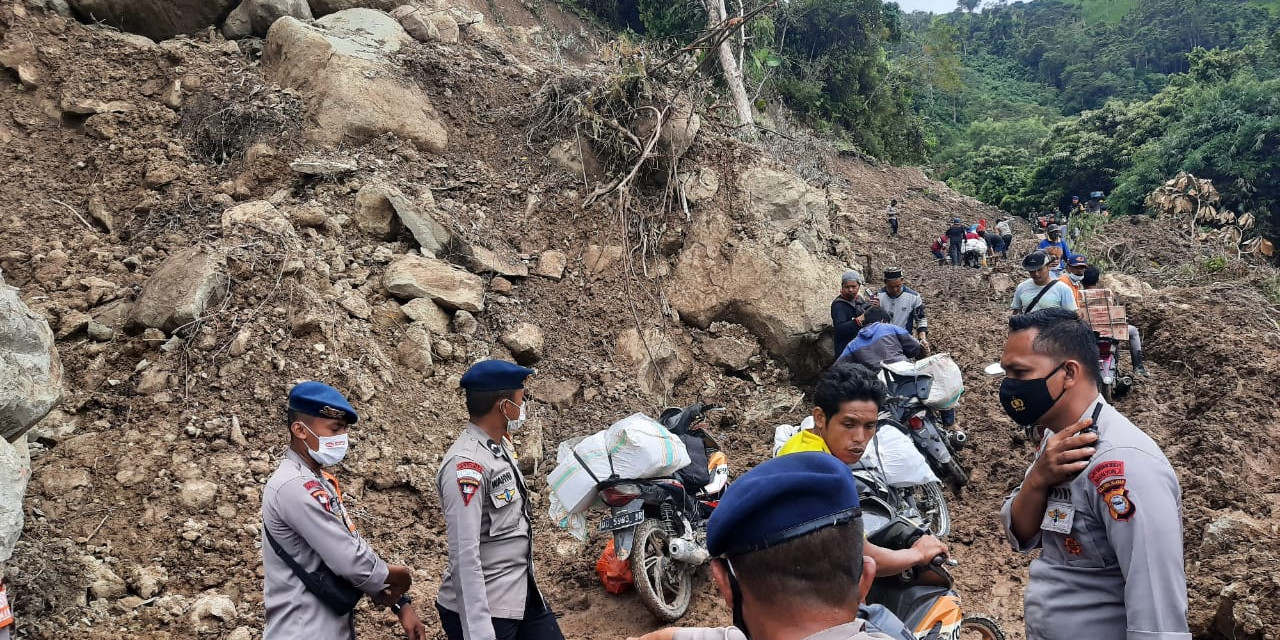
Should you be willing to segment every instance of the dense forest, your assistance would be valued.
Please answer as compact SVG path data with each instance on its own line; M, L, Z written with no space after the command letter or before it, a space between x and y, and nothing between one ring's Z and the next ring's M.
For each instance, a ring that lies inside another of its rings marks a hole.
M794 0L776 3L748 19L732 40L755 108L766 118L780 107L821 133L888 162L922 164L958 190L1019 215L1067 204L1071 196L1103 191L1113 213L1139 214L1146 194L1182 169L1216 182L1228 207L1280 223L1280 0L1037 0L1030 2L959 0L960 8L948 14L903 13L895 3L878 0ZM707 7L728 9L727 14L751 16L762 0L564 0L579 10L639 39L679 46L693 42L708 28Z

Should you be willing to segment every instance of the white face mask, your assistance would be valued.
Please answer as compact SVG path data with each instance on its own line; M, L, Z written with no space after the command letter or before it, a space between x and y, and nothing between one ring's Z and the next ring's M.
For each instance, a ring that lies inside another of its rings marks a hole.
M337 464L343 460L349 448L349 438L347 434L325 437L319 436L304 424L299 423L318 440L318 450L311 450L308 446L308 453L316 462L323 466L329 466Z
M504 399L503 401L519 407L518 419L507 419L507 429L508 433L516 433L523 427L524 423L527 419L527 415L526 410L527 402L517 405L509 399Z
M1077 284L1077 285L1081 283L1083 279L1083 275L1077 275L1072 273L1068 273L1069 278L1073 283Z

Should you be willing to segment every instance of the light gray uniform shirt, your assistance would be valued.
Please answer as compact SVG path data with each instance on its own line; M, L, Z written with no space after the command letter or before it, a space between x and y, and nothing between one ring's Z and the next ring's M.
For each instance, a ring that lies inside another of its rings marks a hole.
M868 632L865 628L865 621L857 618L855 621L827 629L807 637L803 640L892 640L890 636L878 633ZM680 628L675 630L672 640L746 640L746 636L736 627L724 628Z
M336 480L329 474L313 471L296 452L290 450L264 487L262 509L263 527L305 571L317 571L322 562L366 594L375 595L386 586L388 567L355 529L344 508ZM265 640L355 640L352 615L338 616L310 592L264 538L262 548L264 568Z
M1053 308L1060 308L1074 311L1078 308L1075 300L1075 296L1070 286L1058 280L1056 276L1052 276L1052 286L1036 303L1032 311ZM1016 287L1010 308L1017 311L1025 311L1027 306L1039 293L1044 287L1036 284L1031 278L1027 278Z
M1098 396L1095 402L1104 404L1097 422L1099 438L1090 465L1071 482L1053 487L1040 532L1021 545L1012 532L1011 511L1013 495L1005 502L1001 512L1005 532L1014 549L1022 553L1041 548L1040 556L1031 563L1029 583L1025 591L1026 638L1032 640L1189 640L1186 585L1184 569L1180 487L1173 469L1156 443ZM1082 418L1092 415L1093 403Z
M883 288L876 294L881 308L891 315L891 323L900 327L913 334L920 331L928 331L928 322L925 311L925 307L921 294L907 286L903 286L902 291L898 297L892 297Z
M449 561L437 599L438 605L460 615L465 640L492 640L496 637L492 618L520 620L524 618L529 582L532 578L531 523L525 498L526 489L509 442L495 443L475 424L469 424L446 454L437 477L437 486L447 526Z

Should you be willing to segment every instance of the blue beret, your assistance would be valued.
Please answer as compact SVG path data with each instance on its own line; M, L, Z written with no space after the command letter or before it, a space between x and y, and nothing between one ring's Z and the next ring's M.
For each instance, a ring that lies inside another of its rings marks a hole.
M323 383L314 381L301 382L292 388L289 394L288 406L292 410L308 415L333 419L344 419L348 425L355 425L358 420L358 415L341 392L333 387Z
M707 534L708 551L714 556L737 555L767 548L836 524L841 524L861 516L857 486L849 468L832 454L821 452L800 452L771 459L750 470L730 485L709 520Z
M460 385L468 391L484 392L523 389L525 379L529 376L535 374L534 370L501 360L484 360L472 366L461 378Z

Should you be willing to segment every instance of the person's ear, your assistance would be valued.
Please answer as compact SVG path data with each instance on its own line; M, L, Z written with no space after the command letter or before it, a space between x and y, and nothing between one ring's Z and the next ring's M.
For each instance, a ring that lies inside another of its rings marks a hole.
M860 578L858 587L859 597L859 603L864 602L869 591L876 576L877 567L874 559L869 556L863 556L863 561L862 574Z
M732 589L730 585L728 571L724 560L716 558L712 561L710 566L712 577L720 593L722 598L731 610L734 606Z
M304 442L309 434L304 423L299 420L296 420L290 424L290 432L293 437Z
M1064 392L1075 386L1082 378L1084 371L1083 367L1077 360L1067 360L1064 364Z
M812 415L814 422L814 430L817 431L825 428L827 420L825 414L821 408L815 406L812 411Z

